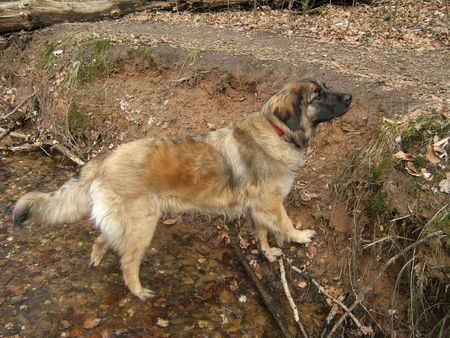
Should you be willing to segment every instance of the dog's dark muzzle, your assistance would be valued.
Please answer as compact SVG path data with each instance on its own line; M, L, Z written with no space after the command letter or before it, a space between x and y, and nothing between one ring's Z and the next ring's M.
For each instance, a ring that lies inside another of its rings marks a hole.
M343 94L342 101L343 99L344 104L346 104L348 108L349 107L352 101L352 95L350 94Z

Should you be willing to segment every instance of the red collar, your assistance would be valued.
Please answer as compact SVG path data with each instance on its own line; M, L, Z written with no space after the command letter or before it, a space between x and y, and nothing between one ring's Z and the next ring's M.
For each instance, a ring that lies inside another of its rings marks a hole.
M285 134L283 131L270 121L269 122L274 130L277 134L277 135L281 137L281 136ZM286 142L288 141L286 140L285 140Z
M272 127L275 132L276 132L278 136L280 136L282 140L288 143L290 143L296 146L297 147L299 147L299 145L291 138L285 135L285 134L282 130L269 120L268 121Z

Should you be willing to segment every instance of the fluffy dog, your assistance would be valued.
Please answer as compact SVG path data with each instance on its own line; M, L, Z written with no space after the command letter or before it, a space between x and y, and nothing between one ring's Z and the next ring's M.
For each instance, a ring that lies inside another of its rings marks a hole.
M236 216L244 215L255 225L255 234L262 252L271 263L283 254L279 248L269 246L267 236L269 231L286 240L298 243L309 243L316 232L312 230L298 230L294 228L283 206L283 201L290 191L298 170L303 164L304 151L316 125L344 114L349 108L352 98L350 94L332 92L315 80L303 80L288 84L264 104L259 112L253 113L231 126L211 132L205 135L175 139L142 139L122 145L105 158L92 160L81 169L78 175L70 179L56 191L51 193L31 192L21 197L14 207L13 218L16 225L26 222L41 224L75 223L90 215L101 232L92 249L91 264L97 267L108 248L114 249L120 256L125 283L133 294L143 300L153 295L152 291L142 287L139 278L139 268L145 250L149 245L160 217L167 213L192 211Z

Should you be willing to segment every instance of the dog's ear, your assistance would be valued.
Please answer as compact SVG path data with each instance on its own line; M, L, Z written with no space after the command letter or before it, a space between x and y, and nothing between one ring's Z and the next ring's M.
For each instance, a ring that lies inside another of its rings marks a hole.
M280 92L271 97L263 106L262 110L264 114L269 115L274 115L282 122L292 131L296 131L300 129L301 107L301 96L297 91L290 88L289 89L285 88Z

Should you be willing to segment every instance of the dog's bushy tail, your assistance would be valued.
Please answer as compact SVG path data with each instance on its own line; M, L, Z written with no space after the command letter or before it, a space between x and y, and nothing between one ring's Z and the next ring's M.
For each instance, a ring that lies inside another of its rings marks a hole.
M48 193L40 192L33 192L27 193L20 198L14 206L13 215L14 225L22 225L25 221L37 224L52 224L73 223L81 220L88 216L91 206L90 187L97 174L98 164L96 161L91 161L80 170L79 175L72 178L66 182L56 191Z

